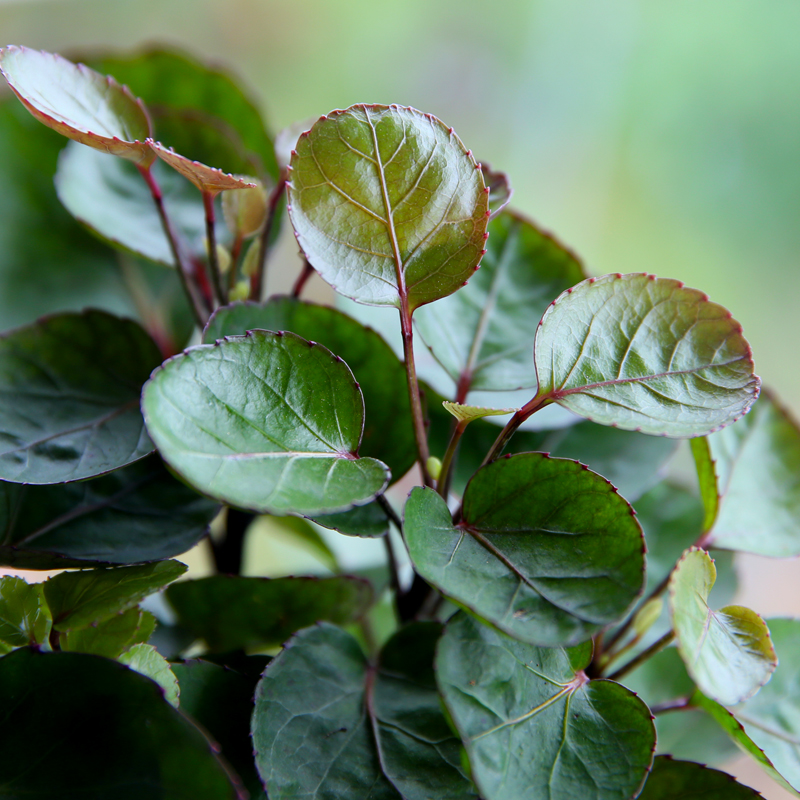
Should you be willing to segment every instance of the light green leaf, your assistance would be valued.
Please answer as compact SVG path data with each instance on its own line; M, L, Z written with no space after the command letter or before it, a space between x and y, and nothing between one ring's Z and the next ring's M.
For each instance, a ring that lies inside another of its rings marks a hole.
M473 273L482 257L488 212L488 196L477 164L453 131L433 116L398 106L358 105L322 117L298 140L290 168L289 211L299 244L310 263L339 292L364 304L406 307L409 311L456 291Z
M116 658L129 647L138 643L146 643L155 628L156 620L153 615L135 606L115 615L98 624L68 632L61 637L59 643L62 650L99 655L109 658Z
M676 761L668 756L659 756L654 761L652 771L642 792L639 796L639 800L711 800L740 800L762 797L757 791L739 783L730 775L690 761Z
M576 462L550 458L540 453L525 453L491 463L477 473L466 488L461 522L454 526L446 503L431 489L414 487L405 508L405 534L411 558L419 574L451 599L503 631L523 641L546 646L579 643L623 616L640 592L644 576L644 549L641 531L631 509L608 482Z
M724 308L709 301L707 296L676 281L643 274L616 275L588 279L560 296L545 313L535 339L534 358L539 386L536 398L542 404L555 402L598 423L674 437L701 436L731 423L746 413L757 396L761 381L753 373L752 355L739 325Z
M704 510L702 529L703 533L710 531L717 517L720 499L715 468L715 463L711 455L708 436L694 438L690 442L691 450L698 475L699 487Z
M461 613L449 621L435 658L437 681L447 709L467 749L473 777L484 800L519 800L523 798L593 798L603 800L635 797L648 774L655 746L655 731L648 708L632 692L608 680L590 680L583 671L591 659L591 644L570 649L533 647L496 632Z
M767 627L762 618L754 612L741 606L727 606L715 612L708 605L708 597L716 579L716 571L713 561L705 551L691 547L678 563L670 578L669 591L669 609L679 651L690 675L703 693L725 705L734 705L752 697L769 679L778 664Z
M509 414L519 410L515 408L490 408L473 406L447 401L442 402L444 408L458 420L469 422L489 416L499 416Z
M153 646L144 643L135 645L117 659L121 663L149 678L159 685L163 691L166 700L174 707L178 707L179 703L180 690L177 679L172 671L168 662L157 651Z
M149 432L165 460L196 489L225 503L254 511L278 514L295 513L309 516L336 512L369 502L386 487L389 476L387 467L375 459L357 457L364 420L363 398L347 365L327 350L290 333L255 331L244 337L232 337L213 345L198 346L164 363L145 386L142 403Z
M4 576L0 580L0 642L12 647L16 647L46 643L50 632L52 623L51 614L43 595L41 584L28 584L22 577Z

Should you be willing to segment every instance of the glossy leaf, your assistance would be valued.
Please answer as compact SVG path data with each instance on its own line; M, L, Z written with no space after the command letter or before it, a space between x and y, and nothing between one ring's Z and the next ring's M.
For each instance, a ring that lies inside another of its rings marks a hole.
M327 624L301 631L269 665L257 689L252 728L257 766L271 800L301 797L310 799L431 800L477 800L461 769L458 744L442 714L432 668L434 647L441 627L433 623L416 623L403 629L387 643L376 666L369 664L353 636Z
M389 529L389 523L386 514L377 502L373 502L366 505L336 514L313 516L313 521L325 528L334 530L345 535L366 538L374 538L386 535Z
M24 647L0 660L0 693L5 701L0 712L0 794L42 800L56 797L101 800L139 800L148 796L171 800L232 800L245 797L216 756L212 745L196 727L163 699L161 689L146 677L111 660L78 653L42 653ZM42 765L42 753L46 753L46 769Z
M635 797L649 772L655 746L655 731L648 708L634 694L619 684L605 680L589 680L583 671L591 659L591 644L570 649L540 648L524 644L491 629L461 613L449 621L436 655L437 681L448 711L465 745L476 784L484 800L517 800L524 797L591 797L600 800Z
M654 759L652 770L644 789L639 796L639 800L711 800L744 800L763 796L756 791L737 782L731 775L690 761L677 761L667 756L660 756Z
M358 105L321 117L309 131L301 135L292 158L289 189L289 213L300 247L317 272L340 293L366 304L414 308L453 293L469 279L482 257L488 212L488 196L477 164L456 135L436 118L413 109L396 106Z
M550 647L584 641L602 628L622 617L640 592L644 576L644 546L641 531L631 509L608 482L576 462L551 458L539 453L525 453L493 462L479 471L466 488L461 522L454 526L446 503L432 489L414 487L405 509L405 535L410 555L418 573L451 599L503 631L523 641Z
M187 570L186 565L176 561L162 561L157 563L136 566L63 572L47 580L44 585L44 595L52 614L54 628L58 631L66 632L80 629L96 623L100 623L125 610L177 578Z
M207 534L209 524L218 512L218 505L199 495L171 476L157 456L153 456L94 480L44 487L0 483L0 563L21 568L44 569L153 561L178 555L190 549Z
M492 219L503 210L509 202L513 193L509 178L507 174L502 172L493 170L488 163L481 163L481 170L484 180L485 185L489 190L489 207L491 214Z
M274 297L265 303L237 303L218 309L209 321L204 334L204 342L209 344L226 336L243 334L252 329L285 330L290 331L310 341L319 342L345 361L353 373L364 398L365 413L363 438L359 450L361 455L379 459L389 466L395 479L400 479L411 467L416 459L416 450L404 367L380 335L337 310L287 297Z
M575 256L558 242L518 215L505 212L490 223L487 250L480 269L465 288L432 307L420 310L415 316L415 324L434 356L458 385L476 390L508 390L536 386L536 376L531 363L532 346L540 318L555 297L585 277L581 264Z
M228 504L260 512L313 515L342 511L368 502L385 488L389 475L386 466L375 459L357 457L364 417L362 396L348 366L326 349L290 333L253 332L244 337L232 337L213 345L198 346L164 363L145 386L142 403L149 432L164 459L196 489Z
M0 642L11 647L18 647L46 643L50 632L52 621L49 609L43 597L41 584L28 584L22 577L4 576L0 580Z
M142 384L162 359L156 345L137 323L92 310L77 314L60 314L0 336L0 479L20 483L48 484L79 480L108 472L144 457L154 448L144 429L138 400Z
M156 621L153 615L135 606L115 615L96 625L68 632L61 637L59 643L62 650L92 654L115 659L134 644L146 643L153 631Z
M758 395L760 380L754 374L750 348L738 324L724 308L709 301L707 296L674 280L643 274L592 277L558 297L544 315L535 339L534 358L539 387L536 397L540 403L555 402L598 423L674 437L701 436L731 423L746 413Z
M795 421L770 393L765 393L749 414L733 426L708 437L709 454L713 461L713 476L717 479L716 494L721 496L719 508L706 543L709 547L748 552L773 557L787 557L800 555L800 429ZM713 516L713 487L702 492L709 501L709 516ZM704 481L712 484L712 476L707 476Z
M142 643L133 646L118 658L119 662L151 679L160 686L164 693L165 698L173 707L178 707L179 703L180 690L177 679L165 658L159 654L153 646Z
M678 648L689 673L703 693L725 705L736 705L751 696L768 681L777 665L777 659L771 642L768 628L761 617L749 609L741 606L727 606L715 612L708 606L708 597L716 579L716 571L713 561L705 551L691 547L678 563L670 578L669 591L669 608Z
M61 134L96 149L140 163L149 164L153 157L145 141L151 135L149 119L142 102L133 96L128 89L109 76L104 76L80 64L75 64L56 54L11 45L0 49L0 72L27 109L41 122Z
M251 647L275 646L284 642L296 631L323 619L341 625L361 617L373 602L373 592L368 582L359 579L343 576L329 578L293 577L270 579L223 575L177 583L167 589L166 597L177 614L179 623L205 642L211 651L222 652Z

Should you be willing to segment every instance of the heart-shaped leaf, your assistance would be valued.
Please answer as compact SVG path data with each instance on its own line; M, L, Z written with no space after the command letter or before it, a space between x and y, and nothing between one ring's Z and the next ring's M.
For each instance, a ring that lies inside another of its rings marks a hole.
M191 349L165 363L144 387L143 406L149 432L166 461L198 490L234 506L274 514L294 513L308 515L332 513L367 503L387 486L389 471L379 460L357 457L364 417L363 398L347 365L325 348L290 333L253 332L244 337L235 337Z
M556 402L580 415L603 424L674 437L701 436L729 424L745 414L758 395L760 380L754 374L750 348L738 324L724 308L709 301L707 296L674 280L643 274L615 275L589 279L558 297L543 316L534 344L534 360L539 386L534 405Z
M182 155L158 142L150 140L149 143L151 148L159 158L178 172L197 187L201 192L214 195L222 191L249 188L255 188L255 184L248 179L234 176L219 169L211 167Z
M491 463L476 474L466 488L461 522L454 526L446 504L432 489L414 487L405 509L405 535L412 560L419 574L447 596L503 631L523 641L550 647L584 641L603 627L621 618L642 589L644 565L644 546L641 531L631 509L608 482L577 462L552 458L540 453L525 453Z
M147 642L154 630L157 619L149 612L141 610L137 605L125 611L114 615L103 622L84 628L65 633L59 640L61 650L99 655L109 658L116 658L133 645Z
M800 556L800 427L769 392L765 392L749 414L734 425L708 437L707 442L699 442L693 449L701 480L701 488L707 511L705 530L710 532L703 542L710 547L741 551L775 557Z
M674 800L679 797L683 800L740 800L762 797L757 791L739 783L730 775L715 769L710 769L702 764L685 761L677 761L668 756L660 756L654 759L652 770L644 789L639 796L639 800Z
M382 800L477 800L460 764L458 742L449 729L441 710L432 668L434 648L442 627L433 623L415 623L399 631L384 647L377 665L369 664L354 637L332 626L322 625L299 632L269 665L257 689L252 728L257 767L271 800L341 798L366 798Z
M574 255L552 238L518 215L506 211L489 224L488 248L480 269L465 288L437 304L416 313L415 324L432 353L463 393L467 390L512 390L536 385L536 377L531 364L532 345L540 318L555 297L585 277L581 264Z
M726 705L734 705L750 697L769 680L777 665L777 660L766 624L755 612L741 606L727 606L715 612L708 606L708 597L716 579L716 571L713 561L705 551L692 547L682 557L671 576L669 587L669 607L679 651L690 675L704 694Z
M49 484L80 480L115 470L152 452L153 447L144 428L138 400L143 382L162 359L157 346L136 322L91 309L80 314L60 314L0 336L0 479L20 483Z
M149 119L142 102L110 76L104 76L81 64L75 64L56 54L11 45L0 49L0 71L14 92L33 116L46 125L64 136L102 151L144 164L152 163L153 155L145 141L151 135Z
M395 479L399 480L411 467L417 457L407 388L405 368L379 334L335 309L286 297L274 297L265 303L237 303L217 309L204 331L204 342L210 344L225 336L245 334L248 330L261 329L276 331L290 331L308 340L318 342L343 359L352 371L364 398L365 414L363 435L359 451L361 455L378 459L389 466Z
M273 579L224 575L173 584L166 592L167 598L177 613L180 623L197 637L203 639L212 651L223 652L246 648L276 646L287 640L296 631L323 620L338 624L345 624L362 616L373 602L373 592L368 582L353 577L312 578L292 577Z
M164 700L161 688L144 676L110 659L77 653L45 653L23 647L0 660L0 695L5 698L0 729L0 784L8 796L46 798L71 796L108 800L130 800L155 797L200 800L244 800L236 780L217 757L214 748L197 727ZM47 768L42 768L42 753L47 753Z
M363 303L413 309L456 291L473 273L482 257L488 212L488 195L478 166L453 131L431 115L399 106L357 105L321 118L298 140L290 167L289 214L301 249L318 273L341 293Z
M506 207L514 193L508 175L502 172L493 170L488 163L481 163L481 170L484 180L485 185L489 190L489 207L492 219Z
M218 505L199 495L171 476L159 458L155 455L97 479L56 486L40 487L0 483L0 564L29 569L62 569L66 567L118 564L153 561L178 555L190 549L207 534L209 525L218 512Z
M42 584L29 585L22 577L4 576L0 580L0 643L13 647L41 644L46 642L50 632L52 620L50 612L42 592Z
M437 681L449 714L466 747L473 777L485 800L519 800L523 798L594 798L604 800L635 797L648 774L655 746L655 731L649 709L634 694L619 684L605 680L590 680L583 671L591 659L591 644L570 649L533 647L495 631L460 613L449 622L437 651L436 668Z

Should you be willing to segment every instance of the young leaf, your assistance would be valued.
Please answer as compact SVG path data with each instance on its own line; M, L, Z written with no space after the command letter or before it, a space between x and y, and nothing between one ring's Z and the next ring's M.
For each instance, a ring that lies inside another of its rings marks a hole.
M581 264L572 253L521 216L505 211L490 223L486 254L479 270L465 288L432 307L421 309L415 315L415 324L434 356L461 390L512 390L536 385L536 377L531 365L531 351L539 320L553 298L585 277Z
M100 623L129 608L141 600L177 578L187 570L186 565L176 561L163 561L155 563L136 566L63 572L47 580L44 585L44 596L50 608L53 620L53 626L57 631L66 632L80 629L96 623Z
M601 800L635 797L648 774L655 746L655 732L649 709L629 689L607 680L589 680L583 671L591 661L591 644L569 649L533 647L497 632L461 613L449 621L436 654L436 677L447 709L466 747L474 780L485 800L518 800L524 797L594 798Z
M396 634L383 649L378 665L369 664L354 637L330 625L321 625L299 632L269 665L257 689L252 728L257 767L271 800L369 797L378 800L477 800L459 762L459 747L441 711L432 668L434 648L442 627L433 623L414 623Z
M154 449L145 431L138 400L142 384L162 359L157 347L137 323L91 309L80 314L60 314L0 335L0 479L20 483L49 484L80 480L118 469L149 454Z
M508 204L513 194L513 189L507 174L499 171L495 171L486 163L481 163L481 170L484 180L485 185L489 190L489 207L491 214L491 218L496 217Z
M165 658L159 654L153 646L141 643L135 645L117 659L121 663L133 670L149 678L159 685L163 691L165 699L173 706L177 708L179 704L180 690L177 679Z
M218 512L219 506L188 488L169 473L158 456L154 455L97 479L54 486L26 486L0 482L0 564L32 569L47 569L154 561L185 553L207 534L209 525Z
M81 64L75 64L56 54L11 45L0 49L0 71L13 91L34 117L60 134L93 148L143 164L152 163L153 155L145 141L151 135L149 119L142 102L110 76L104 76Z
M491 408L472 406L454 402L444 401L442 404L444 408L458 420L464 422L469 422L489 416L497 416L511 414L519 409L513 408Z
M0 642L11 647L18 647L46 643L51 629L52 620L50 612L43 596L41 584L29 584L21 577L5 576L0 579Z
M446 503L431 489L414 487L405 509L405 534L411 558L419 574L451 599L503 631L523 641L547 647L583 642L603 627L621 618L640 592L644 576L644 542L632 510L608 482L576 462L551 458L541 453L525 453L491 463L477 473L466 488L461 522L454 526Z
M273 579L221 575L197 580L180 582L168 588L165 596L176 612L180 623L197 637L203 639L212 651L223 652L250 647L276 646L287 640L291 634L320 620L345 624L361 617L373 602L373 592L368 582L347 576L327 578L300 578L292 577Z
M153 615L135 606L111 617L99 624L68 632L60 638L60 646L63 651L79 652L103 656L109 658L116 658L128 648L137 643L145 643L154 630L156 620Z
M0 660L0 695L6 699L0 714L0 753L0 784L7 795L44 798L71 796L107 800L132 800L155 797L204 800L244 800L237 781L218 760L213 746L191 722L164 701L161 689L150 680L114 661L80 653L45 653L23 647ZM42 753L46 753L47 768L42 767Z
M739 325L724 308L709 301L707 296L676 281L643 274L613 275L585 281L557 298L542 318L534 346L534 359L539 388L534 403L557 402L572 411L602 424L674 437L700 436L731 423L746 413L758 395L760 380L753 373L752 355Z
M226 173L217 168L211 167L182 155L158 142L149 140L150 147L159 158L178 172L198 188L202 192L215 195L221 191L250 188L255 188L255 184L249 180Z
M309 515L332 513L367 503L385 488L390 474L384 464L374 459L357 457L364 417L363 399L348 366L326 349L290 333L255 331L244 337L232 337L212 345L197 346L166 362L145 386L142 404L149 432L166 461L195 488L223 502L249 510L278 514L293 513Z
M399 480L411 467L416 459L416 450L404 367L380 335L335 309L286 297L274 297L265 303L237 303L217 309L205 328L203 341L209 345L225 336L240 335L254 329L292 332L310 341L319 342L345 361L352 371L364 398L365 413L363 437L359 451L361 455L378 459L389 466L395 479Z
M654 759L652 770L644 789L639 796L639 800L674 800L679 797L683 800L741 800L762 797L757 791L737 782L732 776L714 769L710 769L702 764L685 761L676 761L668 756L660 756Z
M747 699L769 680L777 665L777 659L766 624L755 612L741 606L727 606L715 612L708 607L708 597L716 579L716 570L712 559L702 550L691 548L678 563L670 578L669 591L669 608L679 651L689 673L703 693L725 705L735 705Z
M365 304L404 307L409 311L456 291L474 272L482 256L488 213L488 196L477 164L453 131L432 116L400 106L358 105L321 117L309 131L301 135L292 158L289 191L289 211L298 242L310 264L339 292Z

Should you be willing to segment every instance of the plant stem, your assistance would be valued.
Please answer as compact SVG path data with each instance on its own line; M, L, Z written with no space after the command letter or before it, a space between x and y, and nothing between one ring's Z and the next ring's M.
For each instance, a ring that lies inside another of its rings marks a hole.
M268 198L267 216L261 233L259 246L260 248L259 267L255 275L251 276L250 300L260 301L264 284L269 243L274 225L280 200L286 188L287 173L284 169L278 182L272 190Z
M632 660L610 675L606 677L610 680L617 681L627 674L635 669L669 644L674 638L674 633L671 629L650 646Z
M413 349L413 333L410 313L406 299L404 297L400 310L401 324L409 397L419 462L424 486L433 487L433 482L428 471L427 463L429 456L428 446L418 380L416 374Z
M651 706L650 708L651 712L654 716L672 711L684 710L692 708L689 697L682 697L674 700Z
M457 420L442 462L440 476L437 482L437 490L441 497L446 500L449 490L451 479L453 462L461 438L468 424L468 420Z
M208 257L208 261L215 295L219 304L223 305L227 303L227 291L220 272L215 227L215 216L214 203L215 193L204 191L202 193L205 212L205 221Z
M305 285L310 278L314 273L314 269L308 261L304 259L304 266L293 287L292 292L292 298L299 299Z
M514 414L497 438L481 464L482 467L495 460L501 455L503 450L510 439L522 423L526 420L534 413L550 402L551 398L547 395L540 397L537 395Z
M254 518L254 514L229 507L227 511L226 528L224 538L218 542L212 542L212 549L217 573L237 575L241 573L243 548L246 531Z
M418 614L430 595L435 591L419 574L415 572L413 582L408 591L397 596L397 606L399 615L402 622L407 622L413 620Z
M386 515L389 521L393 523L399 532L402 533L403 528L401 519L397 514L394 509L386 498L383 493L376 498L376 502L377 502Z
M241 235L237 235L232 245L231 252L231 266L228 277L228 294L235 285L238 275L237 267L244 242L244 237Z

